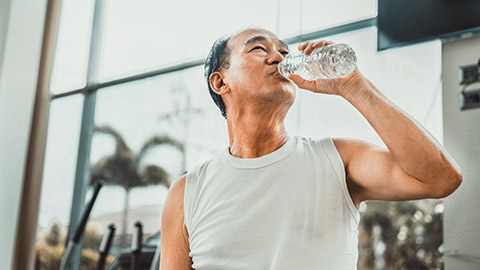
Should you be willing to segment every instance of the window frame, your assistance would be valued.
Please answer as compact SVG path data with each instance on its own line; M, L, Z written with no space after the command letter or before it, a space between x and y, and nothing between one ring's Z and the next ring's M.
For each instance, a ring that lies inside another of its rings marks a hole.
M94 9L92 19L90 39L89 54L87 65L87 73L85 86L81 88L67 90L61 93L51 95L47 102L49 103L57 99L74 95L84 95L84 99L79 142L72 203L67 240L72 236L76 225L81 217L86 198L88 173L90 150L94 125L94 121L96 97L97 92L110 86L114 86L178 71L200 66L204 64L205 57L188 61L183 61L179 63L149 71L104 81L99 81L99 67L101 58L102 36L104 28L106 0L94 0ZM369 27L376 26L376 17L372 17L363 19L316 31L285 38L284 41L288 44L300 43L308 40L317 39L328 36L345 33ZM79 269L81 246L81 242L72 255L71 265L72 269ZM58 24L54 31L58 34ZM51 60L49 69L54 61ZM47 37L50 39L56 39L53 37Z

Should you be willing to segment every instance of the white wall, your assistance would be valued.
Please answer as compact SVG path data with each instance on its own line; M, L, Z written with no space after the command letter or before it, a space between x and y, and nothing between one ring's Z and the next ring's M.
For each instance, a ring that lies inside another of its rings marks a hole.
M0 262L2 269L12 269L13 254L15 249L15 238L27 155L34 100L36 90L46 8L47 0L8 0L0 4L0 48L4 52L0 56L0 199Z
M445 269L480 269L480 232L478 228L480 224L480 159L480 108L464 111L459 110L459 95L461 88L458 83L458 66L475 64L480 57L480 36L465 39L444 43L442 49L442 69L443 87L444 141L445 146L462 168L464 175L464 181L458 190L445 200L444 225L444 246L448 253L457 252L459 255L445 255ZM477 84L468 89L480 89L480 83Z
M5 44L5 39L6 31L8 24L8 20L9 16L8 16L10 8L10 0L1 0L0 3L0 72L2 68L2 63Z

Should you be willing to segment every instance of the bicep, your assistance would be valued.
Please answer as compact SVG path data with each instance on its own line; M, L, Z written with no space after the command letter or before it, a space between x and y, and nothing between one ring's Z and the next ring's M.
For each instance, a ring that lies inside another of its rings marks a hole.
M395 201L418 200L416 199L435 198L436 191L434 186L428 185L405 172L398 164L391 153L386 149L366 142L354 140L340 139L336 141L344 153L348 160L346 163L346 173L348 181L351 181L358 187L355 195L358 201L376 200Z
M189 256L188 234L184 222L183 205L183 201L185 182L185 175L171 186L164 204L162 215L161 228L161 248L160 269L163 270L191 269L192 262Z

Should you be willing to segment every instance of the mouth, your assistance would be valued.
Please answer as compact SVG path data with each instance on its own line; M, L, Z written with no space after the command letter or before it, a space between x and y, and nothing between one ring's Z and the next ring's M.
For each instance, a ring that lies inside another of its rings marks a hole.
M273 76L278 75L279 75L283 77L283 75L277 70L279 69L275 69L274 71L269 74L271 75L275 75Z
M276 70L270 73L270 75L274 76L278 76L282 79L285 80L290 81L289 79L284 76L276 69Z

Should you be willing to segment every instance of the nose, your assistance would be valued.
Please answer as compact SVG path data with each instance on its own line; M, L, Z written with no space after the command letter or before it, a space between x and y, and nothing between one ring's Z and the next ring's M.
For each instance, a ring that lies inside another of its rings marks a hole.
M284 55L278 51L274 49L267 59L267 63L271 65L275 64L279 64L284 58Z

